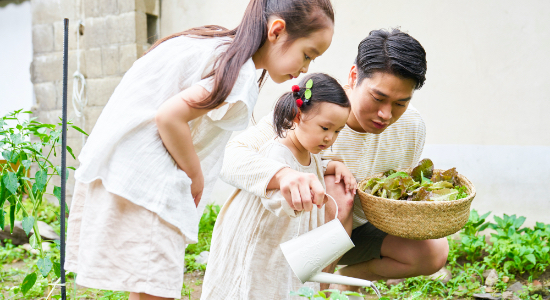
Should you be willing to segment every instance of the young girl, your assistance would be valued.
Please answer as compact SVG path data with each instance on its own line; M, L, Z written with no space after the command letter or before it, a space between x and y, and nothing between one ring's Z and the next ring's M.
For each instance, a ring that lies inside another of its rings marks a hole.
M318 203L307 212L296 212L286 201L278 190L270 191L267 198L262 198L239 189L224 205L217 219L214 230L208 264L203 284L201 299L215 300L222 299L290 299L290 291L298 291L303 285L293 273L279 248L280 244L324 224L324 203ZM350 104L344 90L336 80L326 74L312 74L304 78L298 86L293 86L293 92L286 93L278 100L274 112L274 123L278 138L267 143L261 148L260 153L269 158L283 162L290 168L303 172L315 174L320 182L324 184L324 175L333 174L341 174L346 184L350 185L350 192L356 189L356 183L354 177L344 164L336 161L322 162L319 152L330 147L334 142L340 130L344 128L350 111ZM306 283L311 287L319 291L319 283Z
M76 283L88 287L131 292L130 299L180 298L184 271L184 253L186 244L197 242L198 223L204 207L213 187L222 165L223 151L232 131L245 129L252 113L258 94L257 80L261 83L266 71L275 82L279 83L307 72L310 61L323 53L330 44L333 32L334 14L329 0L251 0L239 26L232 31L216 26L198 27L160 40L128 70L104 109L79 157L81 164L75 175L76 183L69 221L66 270L78 273ZM265 69L259 81L256 77L256 69Z

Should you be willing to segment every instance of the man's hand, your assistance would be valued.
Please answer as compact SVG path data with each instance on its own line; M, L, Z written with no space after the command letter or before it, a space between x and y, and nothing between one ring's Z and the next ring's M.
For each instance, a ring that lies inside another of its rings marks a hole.
M314 174L298 172L289 168L284 168L277 172L268 185L268 189L280 189L283 196L290 206L297 211L311 211L314 204L320 209L325 203L325 191L322 184Z

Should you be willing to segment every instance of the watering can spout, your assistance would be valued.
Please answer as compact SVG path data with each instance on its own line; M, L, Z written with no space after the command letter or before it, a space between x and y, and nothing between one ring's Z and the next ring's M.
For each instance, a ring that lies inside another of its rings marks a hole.
M350 277L334 274L322 272L319 272L307 280L312 282L327 283L331 283L345 285L355 286L368 287L373 288L378 297L381 297L380 293L376 287L371 281Z

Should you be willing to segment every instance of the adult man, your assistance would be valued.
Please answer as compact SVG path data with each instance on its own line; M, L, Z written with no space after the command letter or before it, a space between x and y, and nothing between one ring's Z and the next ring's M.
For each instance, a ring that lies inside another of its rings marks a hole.
M332 149L323 151L323 158L343 161L358 181L372 174L395 168L411 167L418 164L425 140L425 125L417 110L409 105L414 91L424 85L426 69L426 54L419 42L407 34L395 29L390 32L383 30L372 31L359 45L357 58L349 73L346 90L352 106L347 125L341 132ZM446 239L418 241L387 235L367 222L357 197L347 192L343 184L337 176L325 176L326 192L338 200L339 212L338 217L352 238L355 247L343 256L338 264L348 265L339 270L338 274L372 280L410 277L435 273L446 263L448 247ZM322 185L315 177L292 170L279 163L261 157L256 153L262 144L275 137L271 114L262 119L257 125L248 129L228 144L221 177L230 184L264 198L268 189L280 189L287 202L297 210L311 210L312 206L326 201ZM334 217L334 203L327 202L325 218L326 222ZM344 290L353 289L346 286L332 286ZM335 263L324 271L333 270Z

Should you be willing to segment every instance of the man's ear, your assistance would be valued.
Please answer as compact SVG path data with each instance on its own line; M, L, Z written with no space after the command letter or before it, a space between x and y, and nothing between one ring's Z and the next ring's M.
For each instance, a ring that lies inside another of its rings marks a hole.
M272 43L274 43L278 41L282 35L286 33L286 23L284 20L280 19L276 18L278 19L273 19L268 25L268 33L267 39Z
M356 86L358 76L357 72L358 70L356 65L353 65L350 70L349 74L348 75L348 86L351 88L349 89L354 89Z

